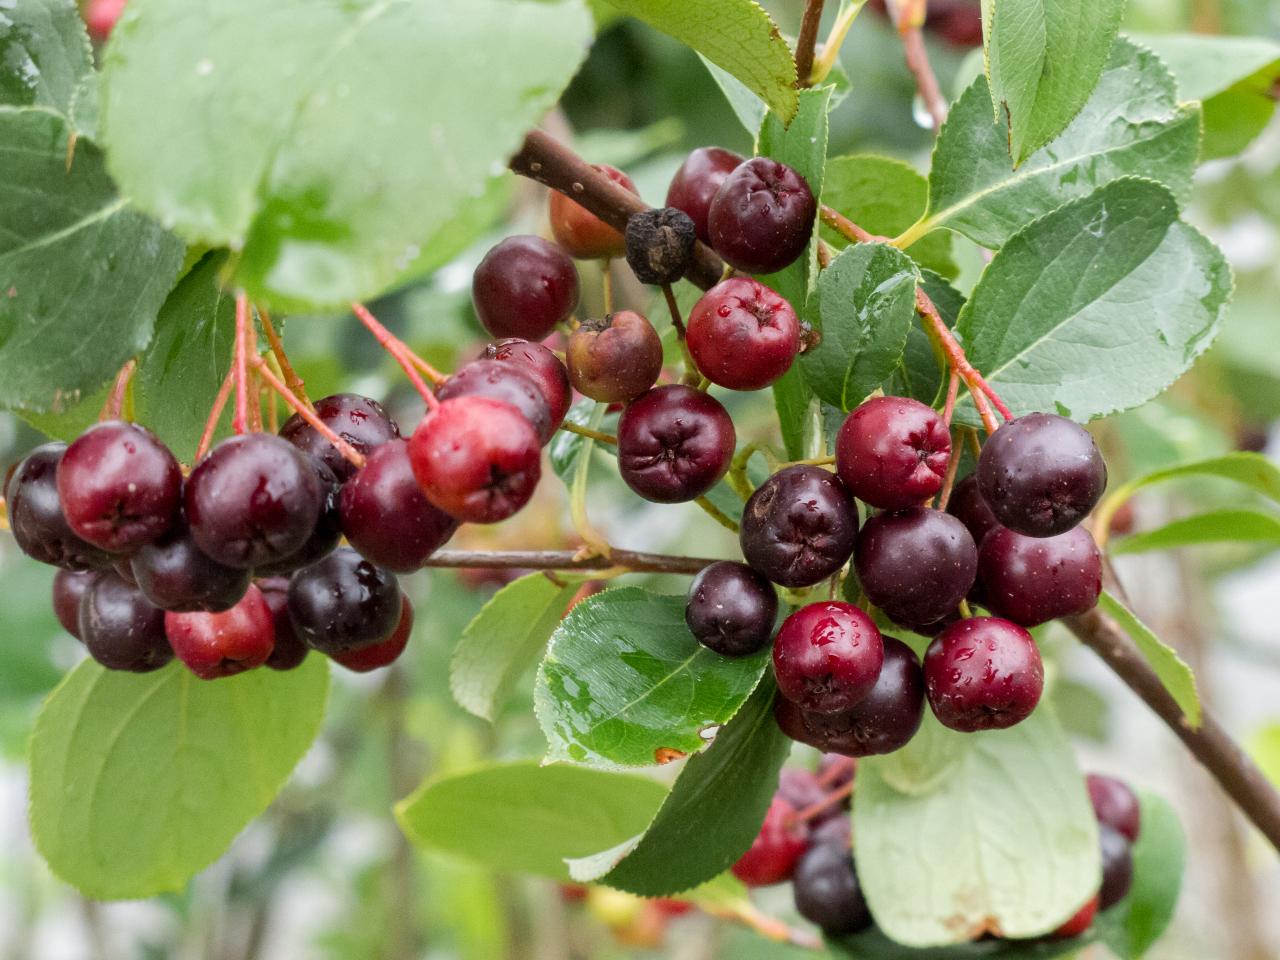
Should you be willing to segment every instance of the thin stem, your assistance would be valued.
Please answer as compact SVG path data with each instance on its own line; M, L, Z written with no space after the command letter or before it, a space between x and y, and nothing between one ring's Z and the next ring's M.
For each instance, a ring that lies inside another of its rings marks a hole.
M212 406L194 456L194 462L200 461L210 448L218 424L235 382L234 368L224 378Z
M967 600L967 598L961 600L958 606L961 617L968 619L973 616Z
M825 0L807 0L796 44L795 61L797 76L797 86L802 88L810 86L810 78L814 62L816 42Z
M365 466L366 458L350 444L344 440L319 418L311 407L303 402L272 372L267 364L262 358L255 355L252 362L257 372L275 392L279 394L290 407L342 454L342 456L358 468Z
M922 29L928 0L905 0L899 12L898 27L902 42L907 66L915 78L918 91L930 114L935 135L939 132L947 116L947 104L929 60Z
M840 50L851 26L866 0L852 0L849 6L842 10L834 21L820 52L816 57L809 75L810 85L816 85L825 80L837 62Z
M137 366L136 358L131 358L120 368L106 401L99 415L99 420L116 420L121 418L129 385Z
M955 404L957 399L960 380L958 373L952 368L949 377L947 391L943 414L943 421L946 426L950 427L953 417Z
M664 284L662 288L671 318L678 337L682 342L685 338L686 333L680 309L673 290L670 284Z
M830 206L823 204L820 208L820 214L822 222L853 243L864 242L887 242L887 238L870 233L852 221Z
M246 294L241 292L237 295L235 309L235 346L233 367L235 376L236 392L235 403L232 421L232 429L237 435L248 432L248 422L247 418L248 404L247 352L246 343L248 327L248 303Z
M708 388L701 385L703 378L698 369L687 342L686 331L678 302L670 284L664 284L662 288L682 354L685 369L682 381L686 384L704 391Z
M257 373L256 369L251 366L250 371L251 386L250 395L252 399L250 405L250 420L252 428L255 432L263 432L262 402L267 390Z
M999 427L986 400L988 394L982 389L986 382L968 360L963 350L941 317L932 301L922 288L917 288L916 297L917 310L924 320L924 328L926 333L944 355L949 366L969 388L975 405L988 433L992 433Z
M959 465L962 458L960 450L956 449L957 442L953 439L951 452L949 456L943 484L938 497L937 509L945 510L952 492Z
M583 540L584 548L578 552L607 559L611 556L612 548L605 537L597 531L591 523L587 512L586 497L591 458L594 448L594 439L586 437L578 453L570 493L570 513L575 530ZM608 404L596 402L588 426L589 430L596 431L602 423Z
M616 436L584 426L578 425L566 420L560 425L559 429L600 442L616 446L618 441Z
M819 238L817 250L817 257L819 268L823 270L829 267L834 257L832 249L830 245L825 241Z
M827 794L824 798L797 812L794 817L795 822L805 822L821 814L835 804L839 803L852 794L854 784L852 780L839 788Z
M836 460L835 456L829 455L823 456L784 462L779 467L802 466L827 466L835 464Z
M718 523L735 534L739 532L739 524L717 507L705 496L700 496L694 501L698 506Z
M605 316L614 313L614 302L612 268L612 262L611 258L605 258L600 264L601 274L602 295Z
M779 470L780 461L767 444L755 441L747 444L735 454L726 478L728 483L745 502L755 490L747 475L747 466L754 453L761 453L766 458L770 474Z
M976 428L964 427L961 428L965 436L967 442L975 459L981 457L981 446Z
M310 401L305 390L304 382L292 366L286 354L283 342L266 311L259 307L257 311L261 327L270 347L282 379L299 399L310 405Z
M694 575L718 560L713 559L638 552L612 547L608 557L583 555L581 551L510 551L478 552L455 550L439 550L426 561L426 566L444 568L518 569L565 571L601 570L608 571L619 569L633 573L664 573Z
M427 404L429 409L434 410L439 406L439 402L431 388L426 385L418 371L422 369L437 385L446 378L411 351L406 344L384 327L362 304L352 303L352 309L357 317L396 361Z

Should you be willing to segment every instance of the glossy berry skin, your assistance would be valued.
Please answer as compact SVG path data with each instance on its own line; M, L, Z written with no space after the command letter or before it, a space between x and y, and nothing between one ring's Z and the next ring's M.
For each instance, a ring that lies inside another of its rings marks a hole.
M1001 526L979 491L976 474L970 474L955 485L946 508L947 512L959 519L969 531L975 544L980 548L987 534Z
M854 708L872 692L884 662L884 647L880 632L869 616L858 607L844 602L829 601L810 604L797 610L784 621L774 640L773 665L780 693L804 710L826 714L844 712Z
M698 148L691 152L673 177L666 196L666 206L681 210L692 219L699 239L709 244L708 216L712 200L724 181L744 160L742 156L730 150L714 146Z
M97 575L93 583L82 597L78 620L79 635L92 658L108 669L140 673L151 672L164 666L173 658L173 652L165 635L164 612L147 601L140 591L112 572L104 572Z
M919 660L909 646L893 637L883 636L884 664L870 692L851 710L838 713L816 713L808 711L781 697L775 701L775 718L780 728L791 738L820 750L853 758L891 753L906 745L918 729L923 717L924 703L924 680Z
M1118 779L1100 774L1091 774L1086 777L1086 785L1097 820L1117 831L1133 843L1138 839L1141 823L1141 812L1138 798L1127 784Z
M812 586L839 570L852 554L858 527L857 513L853 501L838 477L818 467L799 465L783 469L766 480L752 495L745 506L740 529L740 545L746 562L777 584L788 587Z
M1094 440L1082 426L1055 414L1033 413L1005 423L984 444L976 472L980 492L1001 524L1026 536L1049 537L1073 528L1090 512L1106 489L1107 469Z
M1079 936L1089 929L1097 915L1100 905L1100 897L1096 894L1072 917L1053 932L1052 937L1059 939L1069 939Z
M366 455L382 443L400 437L399 427L376 400L357 394L341 393L325 397L315 402L315 412L318 418L358 452ZM339 482L345 481L357 469L329 441L298 415L294 414L282 426L278 434L303 452L319 460L332 471Z
M254 569L255 575L264 576L286 575L311 564L332 552L338 545L342 537L339 499L344 486L323 462L314 457L307 457L308 461L316 473L322 492L322 506L318 517L310 535L300 548L279 560L257 565Z
M87 29L91 37L98 42L105 42L111 33L124 11L127 0L89 0L84 9L84 17Z
M343 487L340 500L343 532L352 546L372 563L398 573L407 573L420 569L429 556L446 543L458 527L457 520L428 502L415 479L406 441L396 440L383 445L369 455L367 462Z
M795 821L796 809L783 798L775 795L766 814L760 830L752 845L732 867L732 872L745 884L752 887L776 884L789 879L797 862L808 846L808 830L806 825Z
M817 205L808 183L797 171L771 158L757 157L740 164L722 183L711 203L708 215L708 228L711 244L724 260L735 268L746 273L765 274L780 270L794 262L804 250L812 235Z
M112 553L129 552L162 536L173 524L181 502L182 476L178 463L166 446L151 432L136 424L109 420L91 427L68 447L57 468L58 493L68 524L79 537Z
M362 673L388 666L400 656L406 648L411 635L414 621L414 610L412 604L407 596L402 595L402 612L396 627L388 638L378 643L333 654L332 659L349 670Z
M913 399L898 397L877 397L866 401L850 413L842 425L836 440L837 471L852 494L872 506L889 510L918 505L941 489L951 452L950 435L939 414L931 408Z
M55 615L62 627L76 639L81 639L79 627L79 612L81 600L92 584L97 575L95 571L81 571L59 570L54 578L52 586L52 604Z
M792 878L795 906L800 915L821 928L824 934L832 937L847 936L869 928L873 920L862 892L851 853L843 846L831 843L814 844L798 861Z
M554 239L575 259L586 260L619 257L625 253L625 241L622 233L610 226L570 198L557 191L551 191L549 205L549 219ZM595 164L595 169L632 193L639 193L634 183L626 174L609 165Z
M490 249L475 270L472 285L472 301L478 319L491 336L502 338L516 337L536 341L546 337L577 308L580 292L577 270L571 258L559 247L536 236L519 235L506 238Z
M708 394L683 385L669 385L653 388L627 406L619 419L617 451L620 475L630 488L644 499L661 503L687 502L705 494L726 474L731 463L736 443L736 433L730 416L720 403Z
M481 396L514 406L534 428L540 444L545 445L555 432L549 405L531 376L512 366L496 360L481 359L463 365L438 388L436 395L442 401L464 396Z
M185 525L180 525L159 542L144 546L132 557L131 567L136 584L149 601L164 610L183 612L203 611L214 612L226 610L237 604L250 586L250 571L224 566L203 553L195 543Z
M800 348L800 323L791 305L771 289L748 277L731 277L707 291L690 312L687 328L687 344L699 371L715 384L734 390L756 390L769 386L789 370Z
M867 520L858 536L855 551L855 568L866 597L896 622L907 626L932 624L954 611L973 585L978 566L978 552L968 531L962 522L949 514L926 507L912 507L879 514Z
M1027 718L1038 704L1043 687L1043 667L1039 652L1030 634L1010 621L992 617L977 617L960 620L943 630L930 644L924 659L926 697L936 717L944 726L963 732L1008 728Z
M1132 847L1127 837L1105 824L1099 824L1099 837L1102 866L1102 880L1099 892L1100 908L1106 910L1120 902L1130 891L1133 879L1133 870Z
M703 645L724 656L735 657L749 655L765 648L770 642L778 607L777 595L773 586L766 577L744 564L731 561L719 561L701 570L690 585L685 611L685 620L694 637Z
M1096 605L1102 586L1102 565L1100 553L1090 532L1083 527L1076 527L1066 532L1047 538L1032 538L1002 527L990 533L984 541L980 554L979 566L986 606L995 614L1029 628L1058 618L1085 613Z
M57 467L67 447L61 442L51 442L35 448L15 468L6 485L6 497L9 525L18 546L24 553L40 562L72 570L96 569L108 566L112 560L109 554L84 540L71 529L63 512L56 482Z
M302 548L314 530L324 504L324 490L309 458L284 439L267 434L253 433L233 437L218 444L188 477L185 489L185 512L192 538L202 551L223 565L245 570L284 559Z
M437 409L428 413L414 433L408 448L415 479L430 502L459 521L491 524L506 519L523 507L531 497L541 476L540 442L532 424L513 406L484 397L466 396L442 402Z
M533 379L549 408L553 427L558 428L565 418L572 401L572 392L567 370L563 362L550 350L541 344L519 339L506 339L486 346L481 358L507 363L521 370Z
M220 612L166 612L165 617L165 630L176 656L200 679L210 680L242 673L265 663L273 650L275 639L274 622L271 610L258 587L251 585L235 606Z
M600 320L588 320L570 335L566 351L568 373L574 389L591 399L609 403L630 401L652 387L661 372L663 355L661 341L649 321L642 315L633 311L619 311Z
M265 664L268 668L284 671L294 669L302 664L310 650L297 636L288 613L288 596L289 578L276 576L263 578L255 582L271 612L275 639L274 646Z
M296 573L290 581L288 596L289 615L298 638L310 647L331 656L345 651L379 643L387 639L398 624L402 611L402 595L395 575L374 565L349 548L340 548L326 558Z

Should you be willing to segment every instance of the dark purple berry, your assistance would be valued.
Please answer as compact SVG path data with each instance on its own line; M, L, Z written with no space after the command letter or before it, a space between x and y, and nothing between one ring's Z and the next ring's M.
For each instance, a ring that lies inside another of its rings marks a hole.
M572 400L572 390L565 365L552 351L539 343L518 339L506 339L486 346L482 358L511 364L530 376L538 387L549 407L553 426L558 428L570 408Z
M1003 527L987 535L980 552L979 566L986 606L995 614L1029 628L1058 618L1085 613L1096 605L1102 586L1102 567L1101 556L1092 536L1085 527L1076 527L1061 534L1043 538L1028 537Z
M284 577L270 577L255 581L272 615L275 640L272 651L265 663L267 667L277 670L290 670L300 666L309 652L309 648L298 638L288 613L288 595L289 579Z
M740 528L740 545L746 562L777 584L788 587L812 586L842 568L852 554L858 527L857 512L853 501L837 476L818 467L799 465L786 468L768 478L752 495L745 506Z
M945 726L963 732L1008 728L1027 718L1038 704L1043 688L1043 667L1039 652L1030 634L1012 622L994 617L978 617L961 620L944 629L931 643L924 658L926 696L937 719Z
M490 335L501 338L514 337L536 341L547 336L576 309L579 299L579 279L574 263L560 248L536 236L521 235L506 238L489 250L473 274L472 301L478 318Z
M710 244L710 235L708 231L708 217L712 200L724 181L745 159L738 154L720 147L702 147L692 151L673 177L666 196L666 205L681 210L689 216L694 224L698 238Z
M322 507L309 537L299 549L279 560L257 565L254 569L255 576L267 576L286 575L317 561L332 552L341 541L342 535L339 499L345 484L339 481L325 463L314 457L307 457L308 461L315 471L322 491Z
M1086 779L1086 785L1098 822L1108 826L1125 836L1131 843L1137 841L1140 832L1141 812L1139 800L1131 788L1121 780L1100 774L1089 774Z
M619 419L617 449L620 475L630 488L645 499L661 503L687 502L705 494L727 473L734 454L736 435L731 418L722 405L708 394L683 385L668 385L653 388L629 404Z
M129 584L111 571L97 574L95 581L83 595L79 613L79 634L92 658L108 669L142 673L154 671L168 663L174 657L165 632L164 612L150 603L137 588Z
M388 666L400 657L406 648L412 633L414 621L414 608L408 597L402 594L402 612L396 627L386 639L377 643L332 654L332 659L349 670L362 673Z
M77 639L81 639L79 627L79 612L81 600L93 583L97 575L96 571L83 571L59 570L55 575L52 586L52 606L58 621L67 632Z
M970 474L956 484L946 507L947 512L958 518L969 531L976 545L980 548L987 534L1000 526L990 508L979 492L976 474Z
M388 638L400 620L402 603L400 587L395 575L374 565L349 548L339 548L327 557L293 575L288 592L288 609L296 635L310 647L328 655L378 643Z
M847 936L869 928L873 920L862 892L852 856L848 849L838 844L824 843L811 846L799 860L792 876L794 900L797 912L822 929L824 934L831 937Z
M778 271L794 262L805 249L813 232L817 205L806 179L790 167L768 157L756 157L741 164L722 183L711 204L708 215L708 230L712 246L728 264L745 273L766 274Z
M1125 898L1131 889L1133 878L1133 868L1132 847L1127 837L1107 824L1099 824L1099 837L1102 865L1102 881L1099 893L1101 910L1105 910L1115 905Z
M853 709L872 692L884 662L884 646L880 632L869 616L859 608L847 603L832 601L808 604L785 619L774 640L773 657L774 670L780 694L805 710L818 713L838 713Z
M399 428L379 403L371 398L352 393L340 393L323 398L314 404L315 415L326 425L358 452L366 455L381 444L400 436ZM329 441L299 415L295 414L287 420L279 432L281 436L299 449L324 463L340 482L345 480L357 469Z
M442 401L463 396L482 396L514 406L533 426L541 444L547 443L555 431L549 405L531 376L512 365L495 360L482 359L465 364L437 390L437 398Z
M703 569L694 579L690 587L685 612L685 620L695 638L710 649L725 656L744 656L764 649L771 639L778 606L776 591L767 578L744 564L731 561L719 561Z
M99 569L110 565L112 558L108 553L84 540L71 529L63 513L56 481L57 467L67 447L61 442L50 442L34 449L17 466L8 480L6 497L9 525L18 546L24 553L40 562L74 570Z
M212 559L198 547L184 524L180 524L160 541L142 547L132 558L131 567L136 584L151 603L167 611L223 611L235 606L244 595L250 583L250 571L225 566Z
M869 399L848 415L840 429L836 443L837 471L852 494L870 505L883 509L898 509L917 505L936 494L941 488L951 453L950 433L936 411L914 399L884 396Z

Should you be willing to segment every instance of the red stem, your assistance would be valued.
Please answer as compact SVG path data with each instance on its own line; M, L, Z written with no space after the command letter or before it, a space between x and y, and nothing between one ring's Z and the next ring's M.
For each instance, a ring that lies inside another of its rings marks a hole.
M234 370L231 370L224 378L210 411L194 457L194 462L201 460L211 445L213 437L235 381Z
M958 373L952 368L949 378L945 404L943 414L943 420L948 429L951 425L954 411L954 407L958 396L958 391L960 379Z
M952 370L956 373L969 389L975 405L988 433L994 433L998 426L987 400L988 395L994 392L968 360L962 348L939 314L934 304L922 288L917 288L916 296L917 310L925 321L926 331L942 350Z
M297 397L310 406L310 401L305 390L304 382L292 366L286 354L283 342L266 311L259 308L258 313L259 319L263 332L278 363L285 382Z
M842 801L852 793L855 784L851 781L826 795L823 799L797 812L794 818L795 822L805 822L822 813L833 805Z
M262 357L254 356L252 363L258 375L277 393L282 397L289 406L343 455L346 459L359 468L364 466L366 459L362 454L339 436L317 416L313 409L293 393L271 370Z
M242 292L237 295L235 313L235 346L233 367L235 376L236 392L235 404L232 422L232 430L237 434L248 433L248 388L246 340L248 329L248 303L246 295Z
M352 303L352 309L357 317L399 364L430 409L434 410L440 405L438 400L419 374L420 369L437 385L446 378L418 356L402 341L381 324L362 304Z
M137 366L137 360L131 358L122 366L117 375L110 393L99 416L99 420L115 420L121 417L128 386Z

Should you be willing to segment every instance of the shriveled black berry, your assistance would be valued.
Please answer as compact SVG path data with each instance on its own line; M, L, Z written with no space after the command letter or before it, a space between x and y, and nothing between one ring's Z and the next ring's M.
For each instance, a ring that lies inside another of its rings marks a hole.
M643 283L659 285L673 283L682 277L690 263L696 239L696 227L689 215L673 207L641 211L629 217L625 231L626 258L637 278Z

